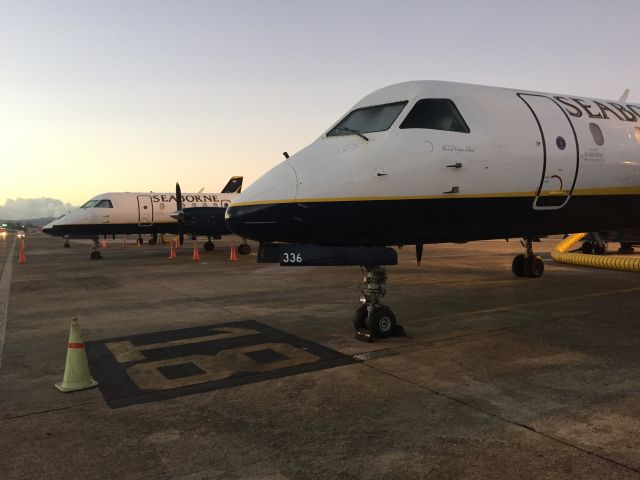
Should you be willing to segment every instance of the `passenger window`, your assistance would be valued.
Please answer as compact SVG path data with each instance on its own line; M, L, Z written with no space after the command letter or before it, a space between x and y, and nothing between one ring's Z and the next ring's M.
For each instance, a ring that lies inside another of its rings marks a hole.
M112 204L110 200L101 200L93 207L96 208L113 208Z
M635 127L635 137L636 141L640 146L640 127Z
M595 123L590 123L589 126L590 131L593 137L593 139L596 144L596 145L600 146L604 144L604 138L603 133L600 127Z
M352 135L356 133L367 133L388 130L407 103L407 101L400 102L380 105L358 109L351 112L331 130L327 134L327 136L333 136Z
M471 132L454 103L448 99L424 99L418 101L399 127L402 129L417 128L424 129L431 129L464 133Z

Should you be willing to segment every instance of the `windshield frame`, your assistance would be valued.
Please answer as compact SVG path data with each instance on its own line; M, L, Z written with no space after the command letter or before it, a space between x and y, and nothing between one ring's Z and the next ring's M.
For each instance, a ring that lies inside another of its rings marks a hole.
M79 208L85 209L92 208L101 200L97 199L91 199L88 201Z
M409 102L408 100L401 100L392 102L367 106L355 109L350 111L328 130L324 137L335 137L351 135L355 135L356 133L363 134L380 132L389 130L398 119L406 107ZM377 129L373 130L356 128L358 126L352 126L347 124L349 119L356 113L368 110L379 109L387 107L402 105L393 119L388 124L385 128ZM348 129L353 130L353 132L349 132Z

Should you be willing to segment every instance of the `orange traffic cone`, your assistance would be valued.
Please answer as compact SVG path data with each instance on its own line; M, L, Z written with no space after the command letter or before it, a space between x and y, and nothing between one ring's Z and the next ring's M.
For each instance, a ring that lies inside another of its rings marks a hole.
M26 263L26 259L25 250L24 241L25 240L21 239L20 246L19 263L21 264Z
M230 260L233 261L237 261L237 252L235 246L232 246L231 249L230 256Z
M101 247L102 249L106 249L107 248L107 244L106 239L103 239L101 243Z
M196 241L194 244L193 258L191 259L196 260L200 260L198 245Z
M170 243L170 254L168 258L173 259L177 258L176 257L176 252L174 247L174 243L172 240Z
M139 239L136 239L136 248L141 248L141 243L142 239L141 238L137 238Z
M81 337L78 318L74 317L71 322L66 361L63 382L55 384L56 388L63 392L75 391L90 388L99 385L91 376L85 349L85 345Z

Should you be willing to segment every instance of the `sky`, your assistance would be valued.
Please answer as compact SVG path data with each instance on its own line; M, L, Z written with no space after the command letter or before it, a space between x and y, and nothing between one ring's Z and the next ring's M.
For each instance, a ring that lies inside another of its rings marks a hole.
M245 187L282 159L283 150L292 154L312 142L363 96L386 85L407 80L435 79L604 98L618 99L626 87L631 89L630 102L640 102L640 58L637 47L640 36L640 2L636 0L440 1L380 0L206 0L92 0L0 0L0 219L12 214L14 205L32 205L34 218L39 205L80 205L94 195L110 191L172 191L177 180L184 191L219 191L233 174L245 176Z

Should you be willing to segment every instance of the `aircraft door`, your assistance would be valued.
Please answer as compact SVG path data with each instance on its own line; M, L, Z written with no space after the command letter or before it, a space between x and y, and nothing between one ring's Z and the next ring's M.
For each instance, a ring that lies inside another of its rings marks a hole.
M151 226L153 223L153 205L152 201L151 196L145 195L139 195L137 198L138 203L139 215L139 226Z
M565 111L552 99L546 96L530 94L518 94L533 114L540 131L543 162L543 169L533 206L536 210L553 209L558 209L564 206L569 200L576 182L579 164L579 153L576 133L570 120Z

